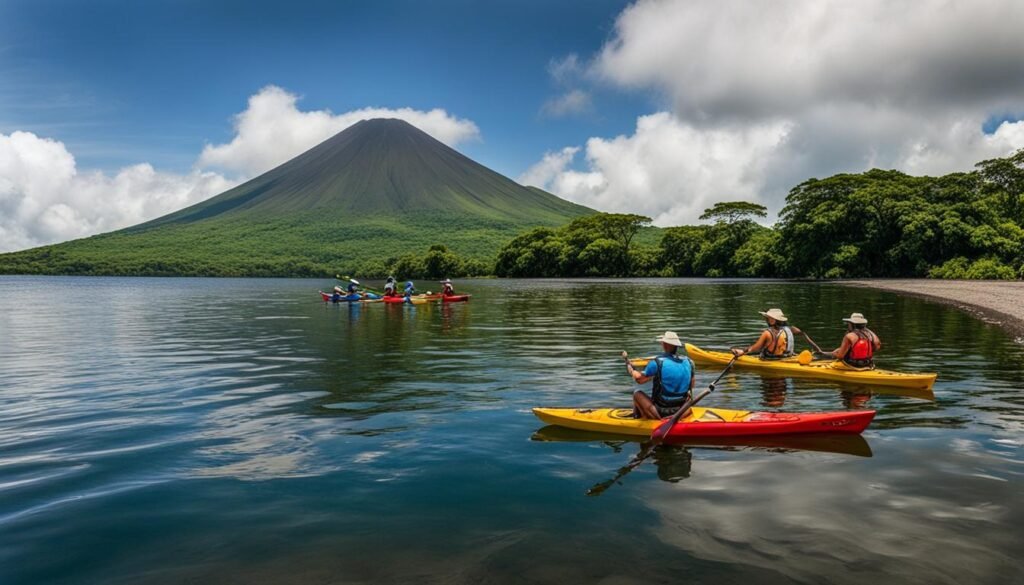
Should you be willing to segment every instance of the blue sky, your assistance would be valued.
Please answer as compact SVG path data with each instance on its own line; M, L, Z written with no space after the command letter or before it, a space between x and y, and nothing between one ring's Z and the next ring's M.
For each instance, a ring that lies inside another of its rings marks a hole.
M584 141L588 136L629 132L637 115L651 108L648 95L618 90L600 96L592 114L555 119L541 114L543 103L559 90L546 70L550 62L571 53L587 54L602 46L625 2L597 0L549 1L339 2L159 2L31 0L0 4L0 70L6 89L0 91L0 132L28 130L64 141L81 166L110 170L142 160L170 170L186 171L205 142L225 142L232 133L230 116L244 109L248 97L270 83L301 95L300 109L343 111L369 106L439 108L477 123L483 139L462 145L463 152L513 177L535 162L543 152Z
M661 226L695 223L703 210L720 201L743 200L765 204L772 222L790 188L808 178L878 168L931 175L971 169L977 161L1010 154L1024 145L1024 3L1017 0L922 0L904 4L883 0L656 0L340 1L288 2L2 0L0 4L0 253L127 227L201 201L293 157L366 115L401 116L480 162L508 176L601 211L642 213Z

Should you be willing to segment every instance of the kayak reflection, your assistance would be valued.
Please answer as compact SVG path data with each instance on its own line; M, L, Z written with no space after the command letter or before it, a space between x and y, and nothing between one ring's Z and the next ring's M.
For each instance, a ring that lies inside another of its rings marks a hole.
M809 451L842 454L861 457L872 457L873 453L867 440L861 434L801 434L764 437L692 437L680 438L668 437L665 441L666 446L681 447L718 448L722 450L762 450L781 453L799 451ZM602 442L619 452L629 443L641 444L647 442L645 437L577 430L553 425L548 425L534 432L530 440L546 442Z
M811 434L771 437L734 437L720 438L712 437L669 439L664 443L655 447L645 438L571 429L549 424L532 434L531 440L546 442L601 442L617 453L627 450L627 445L638 444L638 452L610 479L597 483L585 492L589 496L598 496L613 485L620 483L624 477L649 458L656 466L658 478L663 481L675 483L690 477L694 448L714 449L727 451L760 450L776 453L800 451L827 452L862 457L872 457L871 447L862 435Z

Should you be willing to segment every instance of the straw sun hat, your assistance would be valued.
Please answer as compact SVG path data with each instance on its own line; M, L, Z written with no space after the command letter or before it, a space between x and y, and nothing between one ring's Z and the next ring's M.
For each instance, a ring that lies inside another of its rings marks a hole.
M769 317L778 321L788 321L787 317L784 314L780 309L776 308L772 308L765 312L760 312L758 313L765 317Z
M864 315L860 313L852 313L849 318L843 318L842 321L854 324L867 324L868 322Z
M660 342L676 346L677 347L681 347L684 345L676 333L672 331L666 331L663 335L658 337L656 340Z

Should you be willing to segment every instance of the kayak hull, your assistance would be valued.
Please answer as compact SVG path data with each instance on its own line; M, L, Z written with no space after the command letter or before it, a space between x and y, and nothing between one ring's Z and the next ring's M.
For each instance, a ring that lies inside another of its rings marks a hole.
M470 299L470 295L446 295L441 298L442 302L448 303L459 302L466 302Z
M342 297L337 301L333 301L339 303L349 303L358 302L362 303L379 302L383 299L380 296L368 293L366 297L347 295ZM319 291L320 296L324 302L332 302L332 298L332 294Z
M801 365L796 356L777 360L763 360L755 356L743 355L736 360L735 366L766 371L779 374L810 377L870 385L886 386L916 389L930 389L937 378L937 373L904 373L880 369L861 369L850 366L839 360L816 360L806 365ZM691 344L685 344L686 353L695 361L724 365L732 359L732 354L728 352L705 350ZM634 367L645 365L650 358L632 360Z
M666 436L670 438L716 437L742 437L805 434L859 434L865 430L876 414L873 410L827 412L815 413L779 413L742 411L722 409L694 407L689 414L674 425ZM628 435L648 436L662 424L663 420L635 419L631 417L632 409L586 408L581 409L565 408L534 408L533 412L540 419L549 424L580 430Z
M382 300L386 303L391 304L407 304L418 305L425 304L430 301L426 298L418 297L412 297L408 299L401 297L386 297Z

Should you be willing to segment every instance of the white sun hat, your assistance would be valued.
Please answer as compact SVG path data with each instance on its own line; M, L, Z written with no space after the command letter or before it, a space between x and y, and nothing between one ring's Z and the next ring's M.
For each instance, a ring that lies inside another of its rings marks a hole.
M776 308L772 308L765 312L759 312L762 316L769 317L778 321L788 321L787 317L784 314L780 309Z
M851 314L850 318L843 318L842 321L854 324L867 324L868 322L864 315L856 312Z
M663 335L658 337L656 340L660 342L676 346L677 347L682 347L684 344L680 339L676 333L672 331L666 331Z

